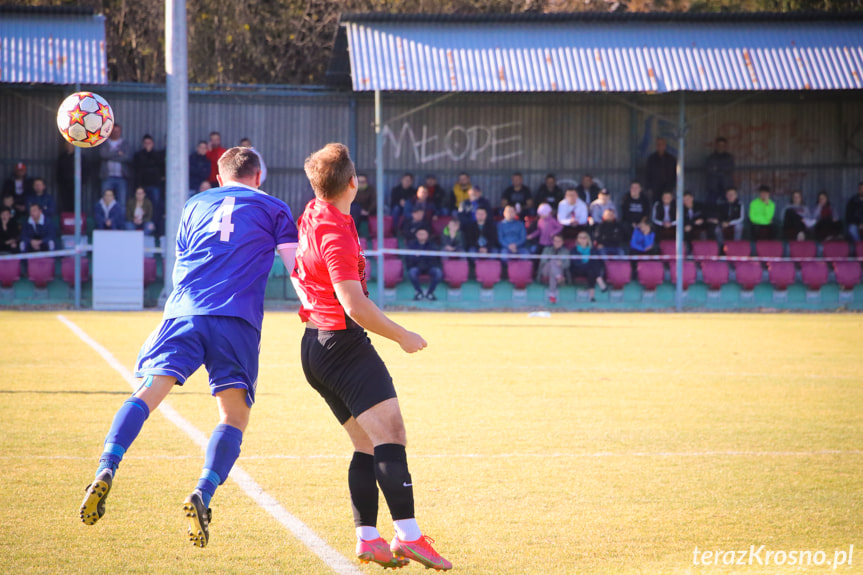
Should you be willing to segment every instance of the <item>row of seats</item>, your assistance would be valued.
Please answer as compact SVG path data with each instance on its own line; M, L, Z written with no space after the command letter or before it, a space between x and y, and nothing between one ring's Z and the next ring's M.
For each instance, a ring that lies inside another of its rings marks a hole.
M26 261L26 277L38 288L45 288L56 276L56 266L54 258L47 257L24 260L0 260L0 288L12 288L15 282L22 278L22 261ZM61 279L70 285L74 285L75 266L75 257L65 257L61 259L60 270ZM144 257L144 286L150 285L157 280L157 263L156 258ZM90 266L88 257L81 257L81 279L82 283L90 282Z

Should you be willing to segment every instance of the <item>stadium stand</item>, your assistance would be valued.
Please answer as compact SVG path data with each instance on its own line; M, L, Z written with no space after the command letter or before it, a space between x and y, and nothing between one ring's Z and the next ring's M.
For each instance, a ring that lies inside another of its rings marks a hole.
M452 218L451 216L440 216L432 220L431 226L432 236L439 238L443 232L444 228L448 225Z
M11 288L15 282L19 280L21 276L21 260L0 260L0 285L4 288Z
M720 246L716 241L710 240L695 240L691 242L692 246L692 255L706 257L718 256Z
M75 224L74 212L61 212L60 223L61 235L75 235ZM82 213L80 221L83 225L86 221L86 214ZM82 232L84 231L82 227Z
M853 261L838 261L833 263L836 282L842 290L853 290L861 281L861 267L859 262Z
M373 216L369 215L368 221L369 235L373 238L377 238L377 216ZM384 215L384 226L383 233L385 238L392 237L392 216Z
M156 281L157 275L157 263L155 258L149 257L144 257L144 286L149 285Z
M803 241L793 241L788 243L789 251L789 256L792 258L814 258L817 254L817 246L816 242L808 240Z
M796 272L794 263L789 261L783 261L779 262L768 262L768 276L769 282L773 285L776 290L783 291L787 290L789 286L795 282L795 278Z
M658 261L639 261L637 264L637 273L638 281L646 291L654 291L664 280L664 267L662 263Z
M725 241L724 247L725 255L732 257L746 257L751 255L751 245L749 241L741 240L734 240L730 241Z
M712 290L719 290L721 287L729 282L729 267L727 262L721 261L705 261L701 263L702 276L704 283Z
M533 260L509 260L507 264L508 281L513 284L516 289L525 289L533 281Z
M27 261L28 277L38 289L47 287L48 283L54 279L55 275L55 267L54 258L35 258Z
M844 241L827 241L822 244L822 257L826 259L847 258L849 255L849 244Z
M402 260L396 257L392 259L384 259L384 284L386 288L394 288L404 279L404 269Z
M475 271L476 279L484 289L492 289L496 283L500 282L502 267L500 260L484 259L479 259L475 261Z
M783 257L784 247L783 242L778 240L760 240L755 242L756 255L759 257L767 257L778 258Z
M622 290L624 286L631 282L632 276L632 266L630 261L607 261L605 265L606 269L606 280L613 290Z
M398 249L398 239L390 236L384 238L383 247L386 249ZM398 259L401 261L398 255L392 254L385 254L383 259L388 260ZM372 241L372 246L373 250L377 250L378 243L375 237Z
M443 280L450 288L457 289L461 287L469 278L469 265L467 259L443 259Z
M760 263L756 262L736 262L734 266L736 277L736 281L744 291L749 291L753 290L755 286L762 282L762 268Z
M61 278L72 286L74 286L75 264L75 257L66 257L61 260ZM80 266L81 272L81 282L86 284L90 279L89 259L82 257Z
M696 282L697 271L695 262L691 261L683 261L683 290L687 289ZM669 263L671 278L671 282L676 285L677 279L677 268L676 261L670 261Z
M819 291L829 280L829 270L826 262L822 261L812 261L808 262L801 262L801 274L802 282L810 291Z

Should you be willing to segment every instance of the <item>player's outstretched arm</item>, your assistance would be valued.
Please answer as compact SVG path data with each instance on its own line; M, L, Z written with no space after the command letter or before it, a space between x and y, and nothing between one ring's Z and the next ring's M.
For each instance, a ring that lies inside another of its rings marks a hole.
M406 353L413 353L419 351L427 346L426 341L418 334L407 330L387 317L364 293L360 281L347 280L333 284L338 299L348 316L361 326L369 331L387 338L399 344Z

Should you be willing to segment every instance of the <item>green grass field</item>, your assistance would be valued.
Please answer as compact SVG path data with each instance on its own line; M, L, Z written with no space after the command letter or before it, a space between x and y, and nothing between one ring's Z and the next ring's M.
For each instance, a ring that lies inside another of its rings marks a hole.
M863 315L688 315L558 314L546 319L519 314L411 314L394 317L425 336L431 346L419 355L407 356L392 342L375 340L395 379L406 420L419 523L461 574L614 573L863 573ZM202 450L159 411L153 414L119 470L104 518L92 528L79 522L78 508L114 413L131 390L127 382L51 312L0 312L4 343L0 347L0 573L329 573L333 571L230 479L215 495L210 545L201 551L187 543L181 503L198 479ZM271 311L265 321L257 402L238 463L269 495L365 574L381 571L353 560L354 535L346 482L351 446L324 404L303 380L298 354L302 326L293 313ZM61 312L131 370L141 343L161 319L158 313ZM693 550L748 550L752 545L774 551L824 551L822 566L693 565ZM167 402L207 436L217 421L215 402L207 396L206 375L201 370ZM853 544L852 565L826 565ZM386 538L393 532L382 500L380 529ZM400 573L426 572L413 564Z

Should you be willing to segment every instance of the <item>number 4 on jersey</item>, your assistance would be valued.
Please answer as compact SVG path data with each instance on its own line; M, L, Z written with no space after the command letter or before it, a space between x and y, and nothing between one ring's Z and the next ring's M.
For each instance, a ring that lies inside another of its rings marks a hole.
M208 231L213 232L220 231L220 241L224 242L228 242L230 238L230 234L234 231L234 225L231 220L233 211L235 204L235 197L226 197L220 205L215 213Z

